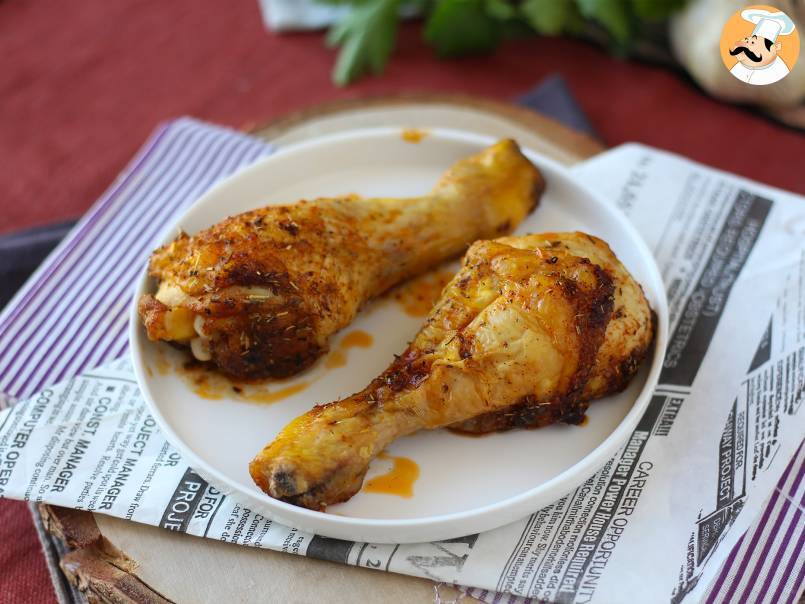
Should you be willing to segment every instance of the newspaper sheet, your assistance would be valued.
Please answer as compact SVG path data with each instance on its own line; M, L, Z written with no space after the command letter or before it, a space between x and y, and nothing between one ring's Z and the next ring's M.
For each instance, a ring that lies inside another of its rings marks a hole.
M195 473L161 434L138 390L129 361L125 358L52 387L0 414L0 496L90 510L186 533L254 547L270 549L555 602L698 601L727 554L758 513L805 436L805 417L801 409L805 394L805 199L719 172L646 147L627 144L575 169L576 176L627 214L651 246L664 276L671 310L671 337L660 382L644 416L624 447L594 475L558 501L520 521L492 531L439 542L408 545L357 543L311 535L276 523L231 499Z

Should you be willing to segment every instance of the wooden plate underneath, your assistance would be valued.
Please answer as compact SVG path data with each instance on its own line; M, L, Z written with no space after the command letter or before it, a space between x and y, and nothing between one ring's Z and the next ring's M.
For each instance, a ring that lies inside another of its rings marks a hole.
M523 146L532 149L566 165L576 163L604 150L603 146L594 139L523 107L486 99L457 95L409 94L401 95L336 101L301 110L280 118L256 129L253 133L280 146L336 132L379 126L395 126L425 129L439 127L465 131L502 138L509 137L517 139Z

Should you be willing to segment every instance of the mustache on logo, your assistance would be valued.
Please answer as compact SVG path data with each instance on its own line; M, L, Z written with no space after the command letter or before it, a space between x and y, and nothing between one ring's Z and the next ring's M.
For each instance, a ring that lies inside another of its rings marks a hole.
M734 56L738 55L743 52L751 61L755 62L759 62L763 59L761 56L754 53L745 46L739 46L729 52L730 56Z

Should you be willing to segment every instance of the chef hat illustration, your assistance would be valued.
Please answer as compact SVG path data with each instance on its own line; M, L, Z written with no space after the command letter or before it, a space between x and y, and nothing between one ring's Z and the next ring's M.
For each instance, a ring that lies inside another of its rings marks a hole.
M756 25L751 35L762 37L774 42L779 35L789 35L794 31L795 26L792 20L783 12L772 12L762 9L746 9L741 14L742 18Z

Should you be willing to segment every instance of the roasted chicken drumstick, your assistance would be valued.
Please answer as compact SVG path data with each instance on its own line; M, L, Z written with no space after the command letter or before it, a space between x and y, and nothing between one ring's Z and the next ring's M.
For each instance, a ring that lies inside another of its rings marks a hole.
M192 236L183 235L153 253L148 271L159 283L156 293L143 296L138 307L149 338L189 346L198 360L211 361L227 374L239 378L283 377L305 369L327 350L329 336L350 323L365 302L399 282L463 252L472 241L507 234L535 207L544 188L543 178L512 140L505 140L457 163L445 173L429 195L408 199L323 198L284 206L271 206L234 216Z
M549 239L561 244L541 247L542 239L516 238L476 242L467 252L461 269L445 289L420 332L402 355L364 390L343 400L316 407L292 422L251 462L250 471L255 482L270 496L316 510L347 499L359 490L371 460L395 439L422 429L444 427L525 404L540 408L555 421L576 415L597 359L614 309L614 284L608 271L583 254L581 239L589 235L552 233ZM609 250L605 243L590 237L595 249Z
M604 241L583 233L546 233L517 237L504 237L497 241L519 248L532 249L558 250L589 259L605 270L613 281L614 291L613 312L594 365L577 405L566 407L561 417L557 417L557 410L525 400L520 404L501 411L488 413L449 427L457 431L477 434L519 428L535 428L559 421L578 423L582 420L590 401L619 392L626 387L649 352L654 336L654 317L641 287L635 280Z

